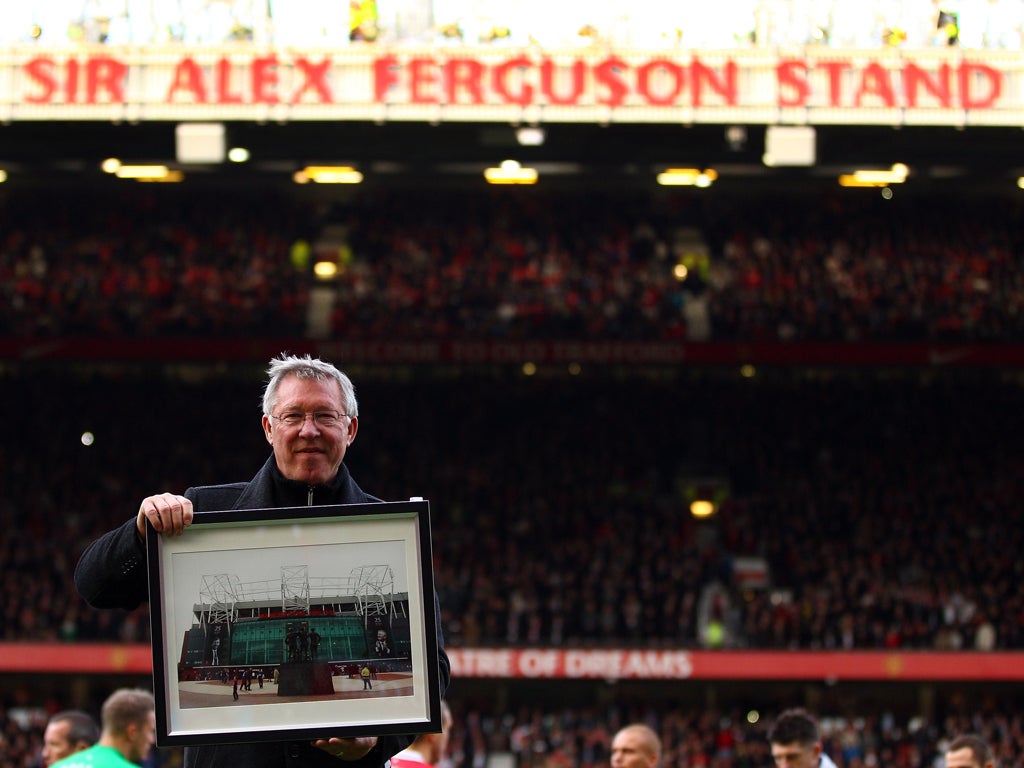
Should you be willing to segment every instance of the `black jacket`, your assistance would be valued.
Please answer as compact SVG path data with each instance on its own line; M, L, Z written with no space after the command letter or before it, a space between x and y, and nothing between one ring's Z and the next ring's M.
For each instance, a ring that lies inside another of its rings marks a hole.
M134 516L124 524L102 536L87 547L76 566L75 581L80 595L93 607L131 610L149 599L145 544L138 535ZM250 482L188 488L184 495L192 501L194 513L232 509L257 509L295 506L376 502L382 501L362 491L343 464L335 480L328 486L311 487L283 478L272 455ZM186 768L360 768L380 768L390 757L410 744L415 736L381 735L374 749L359 761L342 761L302 741L186 747L185 752ZM438 601L434 594L441 696L445 694L450 678L450 664L444 650Z

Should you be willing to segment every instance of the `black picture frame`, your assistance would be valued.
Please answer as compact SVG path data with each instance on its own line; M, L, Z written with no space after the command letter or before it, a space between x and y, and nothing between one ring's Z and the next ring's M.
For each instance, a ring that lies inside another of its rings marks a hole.
M167 537L147 531L147 544L157 737L159 747L436 732L441 730L437 639L428 501L394 502L200 512L181 536Z

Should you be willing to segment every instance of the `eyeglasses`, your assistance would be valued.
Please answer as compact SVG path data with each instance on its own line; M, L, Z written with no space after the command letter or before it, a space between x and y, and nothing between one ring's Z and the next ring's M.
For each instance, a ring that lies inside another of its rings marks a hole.
M338 427L344 424L344 419L349 418L348 414L335 411L320 411L309 413L293 411L277 415L271 414L271 418L277 420L282 426L290 428L300 428L305 422L309 416L317 427L328 429Z

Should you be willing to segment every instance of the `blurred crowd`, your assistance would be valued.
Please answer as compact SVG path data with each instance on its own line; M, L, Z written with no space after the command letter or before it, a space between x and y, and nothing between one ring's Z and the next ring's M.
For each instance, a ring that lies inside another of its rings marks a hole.
M175 2L137 0L130 4L107 3L69 4L30 0L0 10L0 43L57 46L94 44L150 46L154 44L233 45L245 41L278 48L325 47L341 51L351 43L381 42L400 45L455 44L527 47L583 47L653 50L704 48L725 49L805 45L874 48L948 46L1019 50L1024 30L1024 12L1016 0L733 0L711 8L691 0L680 0L669 6L650 0L628 3L570 4L555 9L533 1L512 4L489 0L352 0L347 8L315 4L302 5L276 0L182 0Z
M1005 199L947 200L939 195L885 200L872 193L801 199L682 193L602 195L542 193L368 193L348 202L237 193L238 205L222 206L223 191L67 192L59 209L30 194L14 196L0 208L0 337L43 338L75 336L393 339L548 339L612 341L1014 341L1024 334L1024 203ZM313 266L323 260L338 272L326 283L313 277Z
M451 645L820 648L1024 648L1019 500L1024 494L1020 381L990 373L885 376L765 372L750 379L726 372L618 380L602 376L479 378L357 381L362 398L360 439L346 461L368 491L392 500L420 496L434 500L435 571ZM4 565L3 639L147 640L147 618L88 610L74 592L70 573L85 542L135 513L137 502L150 493L251 477L268 451L259 423L260 370L256 367L197 382L143 369L117 375L36 367L31 374L6 374L4 391L31 394L31 405L5 416L11 440L0 446L0 459L17 483L0 503L0 560ZM687 512L689 488L711 477L721 506L712 518L700 521ZM756 558L765 564L766 580L759 588L735 576L737 558ZM712 620L721 632L713 644L704 631Z
M987 650L1024 648L1020 500L1024 495L1022 376L999 370L768 369L740 374L717 368L610 369L528 377L510 369L378 369L357 365L352 373L360 400L361 430L346 462L365 490L387 499L431 499L434 569L449 646ZM0 205L0 337L20 339L197 337L301 339L310 332L317 290L311 264L326 256L340 269L326 323L330 338L489 338L691 339L735 340L931 340L1015 343L1022 335L1021 204L828 199L812 207L670 194L650 199L518 196L470 200L443 194L382 205L257 197L229 209L206 195L146 192L129 196L93 192L54 208L22 195ZM148 613L91 610L78 597L70 577L86 543L131 516L148 493L250 478L267 455L258 402L266 361L214 365L2 361L0 387L9 401L0 456L9 492L0 496L1 640L147 642ZM651 721L666 743L665 768L756 768L768 764L763 727L744 707L686 705L662 694L658 702L629 698L579 705L466 698L458 701L450 768L483 768L489 756L510 752L517 768L597 767L607 761L610 733L627 720ZM1021 717L969 700L931 720L879 708L831 707L827 749L841 768L936 768L941 741L967 728L985 733L1008 767L1021 765ZM2 693L0 768L33 766L48 703ZM695 488L709 485L720 508L704 521L687 511ZM741 579L740 561L764 563L761 583Z

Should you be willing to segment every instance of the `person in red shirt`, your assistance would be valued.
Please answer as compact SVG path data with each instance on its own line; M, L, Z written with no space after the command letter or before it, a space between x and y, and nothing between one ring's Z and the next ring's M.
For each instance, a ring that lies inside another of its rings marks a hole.
M438 765L446 752L449 739L449 733L452 723L452 714L446 702L441 700L441 732L420 734L410 746L393 756L390 761L391 768L431 768Z

